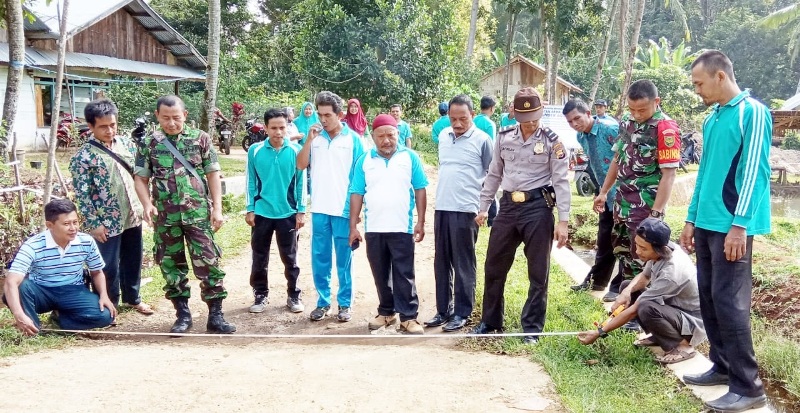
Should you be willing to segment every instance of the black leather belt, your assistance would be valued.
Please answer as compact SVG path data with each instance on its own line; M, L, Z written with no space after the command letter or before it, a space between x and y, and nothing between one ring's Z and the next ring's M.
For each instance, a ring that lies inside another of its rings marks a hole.
M515 191L511 192L507 191L503 191L503 197L512 202L517 203L522 203L532 201L540 198L544 198L543 190L544 192L545 188L543 187L538 188L526 191Z

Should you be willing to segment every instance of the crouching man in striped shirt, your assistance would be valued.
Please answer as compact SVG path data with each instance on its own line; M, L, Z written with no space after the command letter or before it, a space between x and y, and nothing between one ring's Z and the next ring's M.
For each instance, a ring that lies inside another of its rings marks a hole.
M417 320L419 303L415 283L414 260L414 242L423 241L426 205L426 187L428 183L419 156L411 150L398 144L398 123L392 116L381 114L373 120L373 137L376 147L360 157L355 166L350 186L350 231L349 242L354 250L363 239L357 228L362 205L366 205L364 230L366 239L366 251L375 282L379 300L378 315L367 325L371 331L397 323L397 312L400 317L400 331L409 334L423 334L423 328ZM413 212L415 205L418 217L417 225L413 225Z
M94 239L90 235L78 232L79 221L75 206L70 200L53 200L46 205L44 210L47 230L31 237L22 245L13 262L5 281L3 301L10 309L15 320L15 327L28 337L37 334L40 328L39 314L54 311L58 312L58 323L61 328L69 330L83 330L109 326L116 315L115 305L110 300L106 291L105 277L102 271L105 265ZM88 289L83 278L84 265L89 268L92 283L99 296Z

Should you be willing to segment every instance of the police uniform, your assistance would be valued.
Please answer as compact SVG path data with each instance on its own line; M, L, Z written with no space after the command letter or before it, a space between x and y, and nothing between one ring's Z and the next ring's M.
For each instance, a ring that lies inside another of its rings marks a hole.
M481 333L503 329L504 287L507 275L514 261L517 247L523 242L528 265L529 291L521 316L521 324L524 332L541 332L544 328L549 272L549 258L554 232L553 206L558 208L559 221L568 221L571 198L568 176L568 158L566 149L556 134L548 128L540 127L525 141L520 124L503 129L499 132L490 169L481 194L480 212L487 212L499 186L503 191L500 200L500 210L492 226L486 256L482 322L474 332ZM521 123L539 119L543 110L539 96L532 88L526 88L517 93L514 102L515 111Z

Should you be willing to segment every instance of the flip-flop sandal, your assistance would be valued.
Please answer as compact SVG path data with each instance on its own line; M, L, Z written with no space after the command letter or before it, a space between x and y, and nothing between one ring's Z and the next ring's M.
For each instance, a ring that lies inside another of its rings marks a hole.
M657 346L658 344L654 342L649 338L651 337L645 337L647 338L638 339L633 342L633 345L637 347L648 347Z
M662 356L656 357L656 361L663 364L672 364L677 363L693 358L697 353L696 351L690 352L683 351L676 348L666 353ZM670 356L680 356L675 358L666 358Z
M138 303L140 304L134 305L130 305L130 307L139 313L145 315L150 315L154 314L154 310L147 304L143 302Z

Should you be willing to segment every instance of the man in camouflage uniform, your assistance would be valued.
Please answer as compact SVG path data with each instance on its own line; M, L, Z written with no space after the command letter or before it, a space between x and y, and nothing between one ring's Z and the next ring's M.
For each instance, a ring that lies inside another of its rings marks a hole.
M213 233L222 226L220 166L210 136L206 133L184 125L187 114L183 101L175 96L164 96L158 99L155 113L161 128L146 138L137 154L135 172L137 194L144 207L144 219L154 227L155 261L159 264L166 283L164 291L175 307L177 319L171 329L172 333L184 333L191 327L192 321L188 303L190 292L187 279L188 267L184 250L186 241L196 277L201 280L202 299L209 307L207 330L212 333L233 333L237 328L224 320L221 305L227 293L223 285L224 273L219 267L220 250L214 241ZM185 166L171 151L169 145L173 146L193 168L194 172ZM147 185L151 178L153 182L152 199Z
M659 109L660 100L656 86L650 80L638 80L631 85L627 94L629 112L624 115L620 124L619 137L613 148L615 155L600 193L594 200L594 210L599 213L605 210L605 204L608 193L616 181L618 187L613 206L614 220L612 243L615 255L620 262L622 279L632 279L642 271L643 266L636 255L634 239L636 227L647 217L663 218L680 158L680 135L678 125ZM608 294L604 297L604 301L613 301L619 292L620 280L619 275L612 283Z

